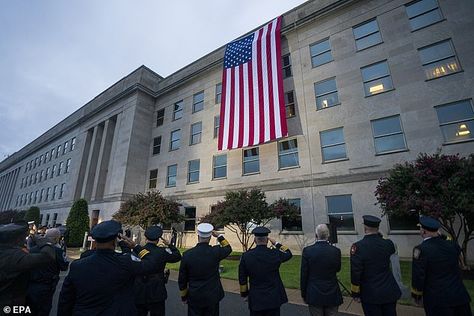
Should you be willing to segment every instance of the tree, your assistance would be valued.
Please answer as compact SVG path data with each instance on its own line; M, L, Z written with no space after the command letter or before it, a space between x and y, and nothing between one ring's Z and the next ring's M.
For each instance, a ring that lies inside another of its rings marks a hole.
M13 210L7 210L5 211L1 211L0 214L0 224L6 224L17 221L22 220L24 220L26 212L25 211Z
M24 218L24 220L28 222L30 221L34 221L36 225L39 225L40 223L40 210L38 207L34 206L31 206L26 212Z
M247 251L250 247L251 233L252 226L264 226L272 219L287 216L293 218L299 214L298 208L284 199L280 199L269 206L266 201L265 193L258 189L231 191L227 192L223 201L220 201L211 208L211 212L202 218L200 222L208 222L217 227L222 227L224 226L237 235L237 237L242 246L243 251Z
M389 172L388 176L379 180L375 193L378 202L384 215L393 216L405 216L413 214L419 214L432 216L438 219L444 228L461 247L465 258L467 253L467 244L473 238L474 226L474 154L467 157L459 157L459 155L444 155L437 153L432 155L420 154L414 162L407 162L395 165Z
M84 199L80 199L75 201L70 211L66 221L67 230L68 232L66 240L68 246L75 247L83 246L82 245L85 232L89 232L90 221L88 211L88 202Z
M175 201L163 197L159 191L147 191L149 192L135 194L128 200L122 204L118 212L113 215L113 218L125 224L132 225L138 225L144 228L152 225L161 224L165 226L180 222L184 220L184 216L179 213L179 208L180 204Z

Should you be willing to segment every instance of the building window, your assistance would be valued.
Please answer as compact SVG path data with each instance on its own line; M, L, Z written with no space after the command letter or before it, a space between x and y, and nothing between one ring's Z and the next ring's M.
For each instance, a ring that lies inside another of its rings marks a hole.
M60 162L58 168L57 175L58 177L61 173L64 163L65 162Z
M329 223L336 226L338 231L353 231L355 230L352 206L351 195L336 195L334 196L326 196L327 208L328 213Z
M343 127L320 132L321 147L322 153L323 162L338 160L347 158L343 132Z
M218 115L214 117L214 133L213 137L216 138L217 138L219 134L220 120L220 115Z
M47 180L47 179L50 174L50 168L49 166L46 170L44 179Z
M395 116L379 119L371 121L374 138L375 148L376 153L378 154L397 151L404 150L406 149L406 144L404 135L401 124L400 117L399 115Z
M458 60L455 53L454 47L451 40L446 40L418 49L422 63L425 73L427 79L432 79L442 77L454 73L458 72L462 70Z
M38 197L38 193L40 192L36 191L34 197L33 205L34 204L36 204Z
M39 200L39 202L42 202L44 194L44 189L41 189Z
M474 131L474 113L472 100L464 100L435 107L443 136L445 142L454 142L474 139L472 131Z
M18 205L20 196L18 195L16 198L15 207L19 206Z
M169 187L174 187L176 186L177 168L177 164L173 164L175 165L168 166L167 169L167 177L166 186Z
M49 212L46 216L46 220L45 225L48 226L49 226L50 213L49 215Z
M48 187L46 191L45 202L49 200L50 193L50 189L52 188Z
M184 231L195 231L196 221L196 208L194 207L185 207L185 212L184 217L185 215L184 226Z
M69 159L67 159L65 171L65 173L68 173L70 171L71 159L70 157Z
M36 184L38 182L39 176L38 172L36 172L34 177L34 181L33 184Z
M158 111L157 110L156 123L157 128L158 126L162 126L164 123L164 119L165 109L162 109Z
M39 178L39 182L42 182L44 174L44 170L41 170Z
M55 227L56 225L58 214L59 213L55 213L53 214L52 227Z
M60 156L61 152L61 150L62 146L60 145L57 146L56 154L56 158L58 158Z
M437 0L421 0L412 2L406 5L406 9L412 31L420 29L438 22L443 20L443 16L438 4Z
M415 212L412 214L395 216L391 215L388 218L388 219L390 230L395 231L405 231L409 230L418 231L419 229L419 216L417 212Z
M149 171L149 183L148 188L151 189L156 188L157 186L158 169L154 169Z
M65 185L65 183L62 183L60 189L59 193L59 197L57 198L62 199L64 191Z
M152 154L155 155L160 154L161 148L161 143L162 137L160 136L153 138L153 147Z
M243 173L244 175L249 174L254 174L260 172L259 165L259 149L260 148L256 147L255 148L251 148L249 149L243 150Z
M359 51L376 45L383 42L380 33L378 24L376 18L371 20L357 26L353 27L353 32L356 44L357 50Z
M55 200L57 192L57 185L54 185L53 189L52 196L51 200Z
M194 160L192 160L188 162L188 180L187 178L188 183L194 183L199 182L200 170L200 160L198 159Z
M76 139L75 137L71 139L71 145L70 149L72 152L75 148L76 143Z
M34 163L34 168L35 168L39 165L38 162L39 159L37 158L35 158Z
M51 151L51 153L50 160L55 157L55 156L56 151L54 147Z
M332 61L333 60L329 38L327 38L323 40L312 45L310 45L310 50L312 65L313 68Z
M392 90L393 90L393 85L387 61L386 60L381 62L361 68L362 75L364 84L365 95L369 96Z
M25 168L25 172L24 170L25 174L29 169L29 162L27 162Z
M291 167L299 166L298 147L297 143L297 139L292 139L290 140L278 142L278 153L279 169Z
M40 155L39 160L39 167L43 161L43 155Z
M33 182L33 174L31 174L29 180L29 184L27 185L31 186Z
M203 110L204 104L204 91L202 91L198 93L193 95L193 113Z
M213 179L226 178L227 174L227 155L225 154L223 155L213 156Z
M197 144L201 142L202 126L202 122L198 122L191 125L191 128L190 133L191 131L190 140L190 145L192 145Z
M291 63L290 54L288 54L283 56L282 57L283 75L283 77L284 79L292 76L292 70Z
M331 78L314 84L317 110L319 110L330 107L340 104L335 78Z
M179 101L174 104L173 115L173 120L175 120L180 119L183 115L183 100L182 100L180 101Z
M296 115L295 108L294 95L294 91L290 91L285 93L285 101L286 117L288 118L293 117Z
M68 151L68 147L69 143L67 140L64 144L63 151L63 155L67 153Z
M170 141L170 146L169 150L171 151L179 149L180 147L181 130L176 130L171 132Z
M296 206L297 207L299 211L299 215L294 218L295 219L290 219L287 217L283 216L282 219L282 230L289 231L302 231L302 223L301 208L301 204L300 199L288 199L289 203Z
M44 163L46 163L49 159L49 151L47 151L44 155Z
M33 192L30 192L28 203L29 206L32 202L33 196Z
M222 83L218 83L217 85L216 83L215 94L215 104L217 104L221 103L222 89Z

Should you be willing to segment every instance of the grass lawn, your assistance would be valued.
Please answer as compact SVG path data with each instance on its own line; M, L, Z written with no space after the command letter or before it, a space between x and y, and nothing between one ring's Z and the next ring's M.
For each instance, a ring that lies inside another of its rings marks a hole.
M283 282L286 288L293 288L298 289L300 284L300 276L301 256L297 255L294 255L291 260L281 265L280 272ZM238 270L239 260L224 260L220 263L224 266L224 271L221 275L222 278L237 280L238 278ZM342 264L340 273L338 275L339 280L350 290L350 262L349 257L342 257ZM410 288L411 284L411 261L401 261L400 263L402 274L402 278L404 285ZM474 297L474 280L465 280L464 283L471 297ZM179 270L179 263L167 264L168 268L175 270ZM399 302L405 304L411 304L411 300L403 300ZM232 255L238 255L241 253L233 252ZM474 308L474 304L471 304L473 309Z

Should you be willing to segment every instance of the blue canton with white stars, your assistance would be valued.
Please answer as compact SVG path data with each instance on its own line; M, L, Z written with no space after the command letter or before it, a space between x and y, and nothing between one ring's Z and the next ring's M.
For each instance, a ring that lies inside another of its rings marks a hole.
M252 43L254 38L254 34L252 34L242 39L228 44L225 52L224 61L224 68L230 68L235 67L245 63L252 59Z

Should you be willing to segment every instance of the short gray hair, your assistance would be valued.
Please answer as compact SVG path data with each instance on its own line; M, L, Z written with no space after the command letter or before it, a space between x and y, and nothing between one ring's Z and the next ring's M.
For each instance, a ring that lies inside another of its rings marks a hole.
M316 234L318 238L318 239L323 240L327 240L329 237L329 230L327 225L325 224L319 224L316 228Z

